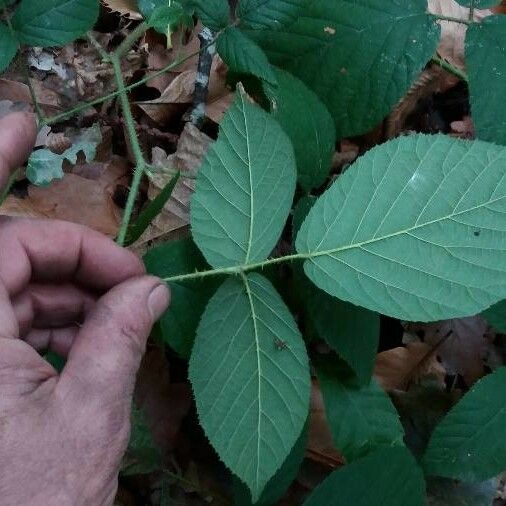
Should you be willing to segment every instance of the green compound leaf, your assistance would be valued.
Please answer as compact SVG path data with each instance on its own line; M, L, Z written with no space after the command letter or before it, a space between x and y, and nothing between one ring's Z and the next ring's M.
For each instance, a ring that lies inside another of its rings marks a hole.
M12 18L12 23L20 41L25 44L33 46L53 46L64 45L76 39L92 28L98 18L99 10L99 0L23 0Z
M303 224L296 241L297 251L307 258L304 267L306 274L318 287L339 298L403 320L432 321L474 315L506 296L506 222L503 217L506 212L506 149L489 143L457 140L442 136L415 135L397 139L371 150L348 169L316 203Z
M373 505L398 506L424 506L426 501L425 494L425 485L423 475L415 460L408 450L404 448L391 448L379 450L332 473L322 484L318 486L304 504L304 506L320 506L324 505L341 506L369 506Z
M506 393L506 367L503 367L476 383L470 391L461 399L436 428L430 440L429 445L423 459L423 463L426 474L458 479L474 482L486 480L506 470L506 438L504 438L504 422L506 411L504 400Z
M352 2L345 0L313 0L303 11L296 22L281 31L269 31L247 30L248 34L264 49L273 63L284 68L304 81L320 98L328 108L335 122L339 138L361 134L372 128L385 117L405 94L435 51L440 37L440 27L427 13L427 0L356 0Z
M277 84L276 76L266 56L263 51L255 42L245 35L235 27L228 27L220 36L217 41L216 47L220 56L233 72L240 74L250 74L255 76L274 85Z
M9 66L16 54L18 49L18 43L14 36L11 32L9 28L4 23L0 22L0 72L5 71Z
M468 29L466 41L466 61L468 68L470 95L472 115L477 137L484 140L506 145L506 108L501 98L504 88L504 82L506 74L506 18L502 16L492 16L484 19L482 23L474 23Z
M270 283L259 274L251 274L246 277L228 279L212 298L202 317L190 362L189 372L195 396L199 418L207 436L221 458L234 474L248 485L254 503L258 500L266 484L282 465L300 435L308 414L310 381L308 359L304 343L292 317L282 300Z
M492 306L483 312L482 315L494 328L502 333L506 333L506 300L503 300Z
M373 379L369 385L360 386L354 376L345 364L331 357L325 360L321 360L316 363L317 374L324 400L326 416L329 423L334 443L344 455L348 462L355 460L382 447L403 446L404 431L397 412L389 397Z
M236 15L240 21L240 27L260 30L267 29L279 30L294 22L308 4L310 0L240 0L237 8Z
M203 25L214 31L219 31L226 27L230 22L230 9L228 0L189 0L188 5L194 8L197 15L202 22Z
M304 83L287 72L280 70L275 70L277 86L264 85L264 89L271 102L271 111L273 116L281 125L290 138L294 146L297 165L298 181L302 188L307 191L320 186L325 182L330 170L336 142L336 133L333 120L328 111L319 99Z
M258 107L248 102L247 97L238 92L238 97L223 119L218 140L211 147L199 172L191 207L191 225L194 239L209 263L214 267L226 267L262 261L270 254L280 236L291 208L296 182L295 158L290 140L276 121Z
M185 282L174 282L170 284L171 292L171 305L161 319L160 324L163 340L183 358L189 359L195 338L198 323L211 296L222 282L214 276ZM149 273L162 278L189 273L201 270L206 270L208 266L200 252L191 239L184 239L179 241L170 241L152 249L144 256L144 262Z

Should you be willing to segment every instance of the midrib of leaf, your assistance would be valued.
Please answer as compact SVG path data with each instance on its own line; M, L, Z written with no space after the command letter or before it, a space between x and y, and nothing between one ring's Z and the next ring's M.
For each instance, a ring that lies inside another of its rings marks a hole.
M504 195L496 199L493 199L468 209L466 209L457 213L453 213L436 219L395 232L379 237L374 237L371 239L358 243L354 243L337 248L313 252L303 253L293 256L303 259L312 259L321 256L332 256L333 254L348 250L358 248L404 234L408 234L412 231L440 222L471 212L499 201L505 198L506 196ZM247 265L242 267L248 268Z
M253 184L252 175L251 160L250 139L248 126L247 121L245 113L243 116L244 120L245 128L248 167L250 188L250 209L249 232L247 250L246 254L245 263L248 263L250 258L252 244L253 232L254 208ZM241 99L244 109L244 96L245 95L241 94Z
M261 378L262 374L260 356L260 347L256 313L250 286L247 277L244 273L241 273L241 277L243 281L250 305L253 322L255 339L257 360L258 376L258 404L257 443L257 458L255 464L256 468L255 469L256 485L258 488L259 478L259 472L260 468L259 463L260 458L261 422L262 407L261 404Z

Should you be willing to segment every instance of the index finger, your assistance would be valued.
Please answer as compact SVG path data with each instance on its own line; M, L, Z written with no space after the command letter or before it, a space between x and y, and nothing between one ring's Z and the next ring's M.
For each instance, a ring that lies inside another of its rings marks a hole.
M132 277L141 275L145 272L142 262L132 253L120 247L103 235L84 226L61 221L20 219L8 218L0 221L0 277L11 297L19 292L31 282L58 283L74 282L95 291L105 291Z
M11 114L0 119L0 191L6 185L12 172L18 167L25 162L34 146L37 134L37 128L35 118L32 114L19 112Z

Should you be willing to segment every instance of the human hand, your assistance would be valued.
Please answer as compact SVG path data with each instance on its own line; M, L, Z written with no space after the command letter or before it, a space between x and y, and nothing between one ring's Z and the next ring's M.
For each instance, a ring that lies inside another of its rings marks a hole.
M135 378L152 325L164 311L169 301L169 290L156 278L145 276L142 264L135 256L101 235L82 226L56 221L16 219L0 217L0 503L10 506L51 506L108 505L113 503L121 459L128 443L131 405ZM37 128L31 116L18 113L0 120L0 190L5 185L12 170L24 161L32 148ZM59 375L36 351L50 349L67 358L65 369Z

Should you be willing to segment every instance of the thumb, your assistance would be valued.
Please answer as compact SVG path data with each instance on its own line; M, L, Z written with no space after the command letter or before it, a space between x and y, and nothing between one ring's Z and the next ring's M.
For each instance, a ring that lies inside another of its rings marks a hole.
M100 299L87 318L76 338L70 351L67 362L59 381L67 386L75 387L74 383L91 391L98 390L102 395L106 392L115 399L129 395L133 392L136 374L145 350L147 340L153 325L166 309L170 299L169 289L157 278L145 276L131 279L115 287Z

